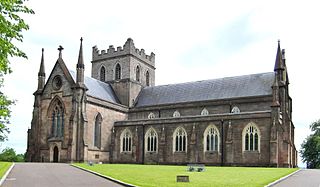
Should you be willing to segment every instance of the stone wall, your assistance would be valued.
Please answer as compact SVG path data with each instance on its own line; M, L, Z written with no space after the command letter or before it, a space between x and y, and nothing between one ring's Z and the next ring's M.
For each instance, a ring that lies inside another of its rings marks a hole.
M109 161L109 157L111 138L112 131L113 125L115 121L124 120L128 119L127 118L127 114L124 112L118 111L111 108L107 108L107 106L103 106L92 103L88 103L86 109L87 109L86 114L87 112L88 126L87 133L88 147L88 160L96 162L107 162ZM101 130L101 147L99 148L94 146L94 132L95 120L98 113L100 113L102 117Z
M270 136L271 112L262 112L260 113L247 113L239 114L203 116L193 117L168 118L149 120L136 120L116 123L114 148L113 162L132 163L151 163L174 164L199 163L204 163L208 165L246 165L265 166L269 165L270 159L269 155L270 149L269 144ZM261 133L260 146L260 151L247 152L243 150L242 132L246 125L251 122L255 123L258 127ZM209 125L215 125L219 132L220 138L219 151L208 152L204 151L204 132ZM177 127L183 127L187 133L187 152L175 152L173 149L173 134ZM144 134L151 127L156 130L158 137L158 148L157 152L148 153L144 151L145 147L143 142ZM132 152L128 153L121 153L120 148L121 143L119 138L124 129L128 129L132 132L133 138L133 145ZM231 139L227 139L229 121L232 128ZM222 135L222 122L224 129Z

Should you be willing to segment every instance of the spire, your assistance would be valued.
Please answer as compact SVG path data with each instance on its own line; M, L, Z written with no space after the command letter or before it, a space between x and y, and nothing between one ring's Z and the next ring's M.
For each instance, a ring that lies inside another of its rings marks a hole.
M283 56L280 45L280 40L278 40L278 45L276 58L275 62L274 71L280 70L284 70L286 68L284 68L285 66L284 65Z
M45 84L45 74L44 59L44 50L42 47L42 53L40 67L38 74L38 90L44 89L43 88Z
M83 55L82 42L83 40L81 36L80 42L80 46L78 59L77 68L77 75L76 79L77 83L84 83L84 68Z
M42 52L41 61L40 68L38 74L38 76L45 76L45 72L44 61L44 48L42 48Z

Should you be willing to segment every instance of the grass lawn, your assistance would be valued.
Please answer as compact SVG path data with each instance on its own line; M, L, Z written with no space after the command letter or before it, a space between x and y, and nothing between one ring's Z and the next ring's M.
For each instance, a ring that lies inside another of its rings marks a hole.
M77 163L76 165L125 182L139 186L163 186L167 187L172 186L206 186L204 187L213 186L264 186L288 174L297 170L297 168L272 168L250 167L216 167L206 166L206 172L186 172L187 166L178 166L156 165L146 165L124 164L96 164L93 166L83 163ZM190 183L176 183L176 176L181 174L182 175L189 175Z
M11 162L0 162L0 178L4 177L3 176L13 163Z

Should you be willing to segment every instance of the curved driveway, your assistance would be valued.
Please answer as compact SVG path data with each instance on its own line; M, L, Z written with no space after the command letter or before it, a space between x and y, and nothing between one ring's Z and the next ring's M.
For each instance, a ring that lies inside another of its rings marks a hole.
M113 187L117 187L122 186L118 184L103 178L76 168L69 165L70 164L56 163L16 163L14 167L8 176L3 184L4 187L74 187L104 187L108 186Z
M318 169L303 169L292 175L280 182L274 185L274 187L320 187L320 170Z

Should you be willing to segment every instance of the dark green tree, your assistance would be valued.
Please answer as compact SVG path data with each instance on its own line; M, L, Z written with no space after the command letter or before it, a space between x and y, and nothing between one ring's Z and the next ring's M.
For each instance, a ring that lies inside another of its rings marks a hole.
M1 90L4 81L3 76L11 72L10 66L9 57L18 57L27 58L26 54L17 47L14 43L17 42L23 42L23 37L22 32L30 28L20 16L22 14L34 14L34 10L30 9L24 5L25 0L0 0L0 141L3 141L7 139L7 133L9 133L9 130L7 126L9 124L10 112L10 107L14 102L7 97Z
M311 131L313 131L315 135L319 135L320 137L320 119L316 121L311 124L310 127Z
M300 154L302 158L302 162L303 161L307 164L307 168L320 168L320 120L313 122L310 126L310 128L313 133L304 140L301 146Z
M0 154L0 161L13 162L24 162L24 155L22 154L16 154L15 150L12 148L5 148Z

